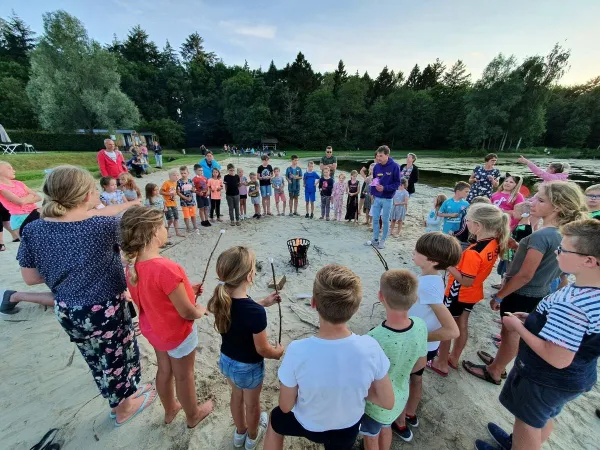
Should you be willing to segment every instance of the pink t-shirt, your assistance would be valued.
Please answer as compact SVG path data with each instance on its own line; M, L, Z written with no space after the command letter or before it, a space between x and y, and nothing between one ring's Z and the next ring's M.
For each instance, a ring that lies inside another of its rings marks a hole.
M521 203L525 200L523 195L519 192L512 203L508 201L511 195L511 194L503 192L495 192L491 197L491 203L497 206L504 211L509 212L513 211L515 205ZM515 228L519 221L519 219L511 216L510 225L511 230Z
M0 203L8 210L11 215L28 215L37 208L36 204L34 203L19 205L9 201L2 195L1 191L7 191L20 198L26 197L29 193L25 184L16 180L12 180L13 186L11 186L4 184L0 184Z

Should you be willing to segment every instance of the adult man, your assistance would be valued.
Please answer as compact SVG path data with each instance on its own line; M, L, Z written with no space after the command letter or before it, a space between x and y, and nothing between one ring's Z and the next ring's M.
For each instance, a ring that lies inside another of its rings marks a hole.
M219 164L214 158L212 151L208 150L206 152L205 158L199 162L199 163L203 170L204 177L208 179L212 178L212 170L215 169L221 170L221 166Z
M331 146L327 146L326 151L326 155L322 157L320 161L320 167L321 173L325 167L329 167L330 171L331 178L334 180L335 171L337 167L337 158L332 155L333 151Z
M105 139L104 141L105 149L99 151L97 155L97 160L99 167L102 176L109 176L118 179L119 175L128 171L124 163L124 158L120 151L116 149L114 142L110 139Z
M153 150L155 157L155 164L156 168L162 168L163 164L162 157L162 148L157 140L153 141Z
M390 214L393 203L393 197L400 184L401 178L399 165L390 157L390 150L388 146L384 145L377 149L375 157L376 162L373 172L373 181L371 187L371 195L375 196L372 208L373 214L373 234L372 243L382 250L385 246L385 240L388 234ZM380 230L379 219L380 215L383 223L383 231L381 237L379 236ZM360 171L364 173L364 169Z

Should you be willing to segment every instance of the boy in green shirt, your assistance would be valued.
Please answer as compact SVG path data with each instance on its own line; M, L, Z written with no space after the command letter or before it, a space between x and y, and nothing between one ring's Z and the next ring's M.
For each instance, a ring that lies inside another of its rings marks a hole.
M381 277L378 298L386 310L386 320L368 333L372 337L379 343L390 362L389 376L393 387L395 399L394 406L391 410L384 409L367 401L364 414L361 420L360 431L364 438L365 449L389 450L392 442L392 428L405 441L412 441L412 432L406 427L393 426L396 419L403 414L409 394L409 382L411 373L416 372L425 367L427 350L427 328L425 322L417 317L408 318L408 310L417 301L418 282L417 277L408 270L399 269L386 271Z
M590 218L600 220L600 184L599 184L588 187L585 191L586 201L589 211Z

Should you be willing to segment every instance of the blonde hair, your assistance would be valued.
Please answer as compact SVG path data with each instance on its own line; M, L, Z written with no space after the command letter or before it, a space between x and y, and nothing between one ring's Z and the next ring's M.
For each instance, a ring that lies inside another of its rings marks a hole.
M350 174L352 178L352 176L358 176L358 172L356 170L352 170Z
M478 196L480 197L476 197L471 200L471 205L476 204L486 204L490 205L491 204L491 200L487 197L483 196Z
M499 254L503 254L508 249L508 242L510 235L510 217L502 211L499 207L489 204L482 203L471 205L467 211L467 219L480 224L485 232L493 233L498 243L499 249Z
M435 199L434 208L435 211L437 212L442 205L448 198L445 194L438 194Z
M317 272L313 286L313 299L315 303L317 311L322 318L328 322L334 324L340 324L345 323L358 311L362 297L362 286L361 279L351 270L344 266L336 264L331 264L323 267Z
M509 178L512 178L515 182L515 186L511 192L507 203L513 203L520 192L521 186L522 188L523 178L519 176L507 174L507 175L503 181L498 187L497 192L503 192L504 190L503 186L505 181Z
M539 190L543 190L548 197L552 205L559 210L558 219L558 225L562 226L574 221L584 219L587 209L585 197L580 187L573 182L565 181L549 181L541 184Z
M87 195L95 190L96 186L95 180L87 170L71 165L63 165L55 168L47 175L42 189L45 197L41 212L42 218L58 218L63 216L69 211L85 203Z
M346 179L346 175L344 173L340 173L338 177L338 179L346 180L344 179Z
M208 302L207 307L208 311L214 315L215 319L214 327L218 332L222 334L227 332L231 325L231 307L232 301L230 293L232 290L237 288L247 281L248 276L254 268L256 259L254 251L248 247L236 246L222 252L217 259L216 270L219 281L213 292L212 296Z
M585 219L568 223L560 228L560 232L562 236L572 238L574 246L577 252L594 257L600 261L600 221L593 219Z
M600 184L596 184L596 185L589 186L585 191L586 194L593 191L600 191ZM1 161L0 164L2 163Z
M386 271L381 277L380 282L380 290L387 305L394 310L407 311L417 301L418 283L418 279L413 273L405 269L394 269Z
M135 268L135 264L138 256L151 242L160 228L164 226L163 212L154 208L148 208L141 206L133 206L124 213L120 221L121 247L126 262L128 266L128 273L130 283L135 286L138 280L138 275Z

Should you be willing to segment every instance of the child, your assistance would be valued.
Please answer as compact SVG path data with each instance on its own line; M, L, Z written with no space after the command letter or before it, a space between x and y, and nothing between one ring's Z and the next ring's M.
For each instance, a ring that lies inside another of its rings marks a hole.
M208 186L208 181L203 174L203 167L199 164L194 164L194 171L196 175L192 180L196 194L196 199L199 215L201 220L200 225L206 227L212 226L209 220L210 200L210 196Z
M198 342L198 332L194 321L203 317L206 313L206 308L200 304L195 304L196 292L201 291L202 285L191 285L183 268L176 263L160 255L160 249L167 241L167 231L164 226L163 215L159 210L135 206L129 209L123 216L120 223L123 253L128 264L126 272L127 286L132 297L139 310L141 332L155 349L158 368L156 378L156 389L165 410L164 424L170 424L174 419L181 408L185 411L187 428L193 428L211 413L214 404L210 399L200 406L197 404L194 370L195 355Z
M194 191L194 186L189 177L189 171L186 165L179 168L181 178L177 182L176 194L180 197L180 204L182 211L187 232L196 231L198 230L196 220L196 205ZM190 220L191 222L191 228L190 225Z
M321 196L321 215L320 219L326 218L327 221L329 221L330 210L330 206L332 202L333 179L330 178L330 169L327 167L323 169L323 174L319 181L318 185Z
M554 419L566 404L593 388L596 382L598 358L600 354L600 276L600 222L587 219L571 222L561 227L562 241L556 252L560 270L575 276L575 283L545 297L531 313L517 313L503 317L503 325L521 337L517 358L500 395L500 402L515 418L512 436L493 423L488 424L488 429L493 438L504 448L539 450L552 431ZM479 450L492 450L496 448L478 439L475 447Z
M10 226L12 230L19 230L19 234L15 233L17 237L14 241L18 242L20 235L20 231L29 216L39 218L38 207L34 204L40 201L41 197L23 183L15 179L15 171L9 163L0 160L0 200L6 209L10 214ZM27 220L28 223L32 220Z
M548 164L547 168L545 171L537 166L532 162L522 156L518 160L519 163L526 164L533 173L544 181L552 181L559 180L566 181L568 178L568 172L571 166L567 163L561 163L557 162Z
M476 238L470 234L467 226L466 217L467 208L465 212L462 216L460 223L460 230L453 232L448 233L455 237L459 241L462 248L464 250L476 242ZM484 196L480 196L472 199L470 205L478 204L492 204L489 198Z
M452 316L444 304L444 281L439 271L457 265L461 259L462 250L456 239L438 231L426 233L418 239L413 254L413 261L421 270L418 289L418 299L408 312L409 317L418 317L424 320L428 331L427 355L426 359L429 363L435 358L441 341L454 339L459 336L459 329ZM411 430L406 428L406 422L413 428L417 428L419 424L416 412L422 396L422 376L424 369L411 373L409 396L406 407L405 415L401 415L395 423L399 428L399 435L412 436Z
M260 219L261 215L260 205L261 201L260 196L260 186L255 173L251 172L249 175L250 177L250 181L248 184L248 195L254 207L255 215L254 213L253 218Z
M221 216L220 208L221 196L221 192L223 188L223 183L221 179L220 169L212 168L212 178L207 181L207 185L210 191L211 202L210 217L211 221L214 221L214 216L216 211L217 221L222 223Z
M595 219L600 220L600 184L589 186L585 191L586 202L589 212L591 218Z
M383 408L391 409L394 405L394 395L388 373L391 364L377 341L370 336L355 335L348 328L347 323L358 310L362 296L361 279L348 268L340 265L333 264L324 266L317 272L313 286L311 305L318 313L320 326L317 336L291 342L278 372L280 383L279 405L272 410L264 450L283 450L284 435L304 437L314 442L324 444L326 448L351 449L359 430L360 421L365 411L365 399Z
M273 175L273 168L269 163L269 159L270 159L268 155L261 156L262 164L258 167L257 172L257 177L260 183L260 194L262 197L263 214L268 215L272 215L270 209L271 185L271 179Z
M387 270L381 277L378 297L386 311L386 320L367 334L379 343L392 364L388 373L393 388L394 405L391 410L381 408L367 401L364 414L361 420L360 433L364 436L365 450L390 450L392 440L392 426L404 441L412 441L412 433L406 426L400 427L395 422L396 418L404 416L404 412L409 395L409 381L411 374L420 371L425 367L427 351L427 328L425 322L419 317L409 317L408 311L417 300L418 280L409 270Z
M176 235L180 237L186 237L179 232L178 223L178 211L176 201L176 193L178 177L178 173L177 169L172 169L168 171L169 180L165 181L161 186L160 193L163 197L166 209L165 212L165 217L167 221L167 233L172 224L174 228Z
M160 196L160 191L157 185L153 183L148 183L145 187L146 201L145 199L144 205L158 210L164 213L166 209L163 197Z
M233 443L235 447L245 446L246 450L254 450L266 431L268 417L266 412L260 413L260 396L264 375L264 359L280 359L285 349L279 343L274 347L269 343L267 335L267 317L265 309L280 301L280 297L275 293L258 302L249 297L248 290L254 282L256 273L256 256L250 248L238 246L224 251L217 259L216 270L219 281L208 304L208 309L215 317L215 328L221 335L222 339L219 369L226 378L232 389L230 407L235 425Z
M132 175L128 173L121 173L119 176L119 183L123 193L128 202L139 200L142 197L140 189L137 186Z
M105 206L127 203L127 200L122 191L117 189L117 182L115 178L108 176L100 178L100 185L103 191L100 195L100 199L101 203Z
M300 182L303 178L302 169L298 165L298 155L291 155L291 166L286 169L286 176L288 183L288 189L290 200L290 207L289 216L293 215L297 216L299 215L297 211L298 207L298 200L300 189Z
M509 217L496 206L480 203L469 206L466 217L466 221L469 232L476 236L477 242L466 249L462 254L459 264L448 268L450 275L446 288L444 302L459 326L460 336L454 340L454 345L450 355L451 340L446 340L441 343L439 350L439 358L428 363L428 367L443 377L448 376L448 366L456 369L462 352L467 343L468 335L468 319L474 305L483 299L483 284L493 268L499 254L506 250L510 234L509 223Z
M492 194L491 199L492 204L499 207L508 214L511 218L510 226L511 230L516 226L520 219L520 218L513 214L516 205L523 202L525 199L523 195L520 191L522 184L522 178L517 176L508 174L502 184L494 194Z
M356 224L358 223L359 213L358 206L359 186L359 182L357 179L358 173L355 169L351 173L351 179L347 185L346 192L348 196L346 208L346 214L345 218L348 222L352 221Z
M334 205L333 218L334 221L341 221L343 206L344 194L346 190L346 186L345 181L346 177L344 173L340 173L338 179L338 183L334 184L332 192L332 200Z
M468 183L461 181L456 183L454 190L454 196L444 202L437 213L438 217L444 218L443 231L444 233L448 234L459 230L462 217L469 204L465 199L469 193L470 187L471 187Z
M242 168L238 168L237 173L240 179L239 189L240 199L240 219L244 221L247 217L247 210L246 205L248 193L248 179L244 176L244 172Z
M447 200L447 196L444 194L438 194L434 201L434 208L430 211L424 224L426 228L425 227L425 232L442 231L443 218L439 217L437 214L439 210L443 203Z
M228 206L230 221L230 226L240 226L240 196L239 191L240 177L235 172L235 168L233 164L229 163L227 166L228 174L224 178L223 182L226 190L226 198Z
M390 218L392 223L390 233L393 236L399 236L402 230L402 226L406 215L406 208L407 208L410 195L407 190L408 180L403 178L393 198L393 209ZM394 235L394 226L397 226L397 233Z
M305 190L306 213L305 218L310 218L311 220L314 216L314 206L316 195L316 185L320 178L318 174L314 170L314 164L313 160L308 162L307 172L304 174L303 179ZM309 213L309 205L310 207L310 216Z
M374 163L369 166L368 174L365 178L364 171L361 171L362 176L363 174L364 181L361 192L362 206L362 210L365 214L366 218L364 224L368 226L371 224L372 218L370 214L372 203L372 197L370 193L370 185L373 180L373 170L375 165Z
M278 217L279 216L285 216L286 203L286 199L284 191L285 180L280 174L280 169L277 167L273 169L274 174L271 180L274 192L275 202ZM283 204L283 209L281 214L279 208L279 201L281 200ZM290 215L294 215L291 213L290 211ZM291 211L291 206L289 210Z

